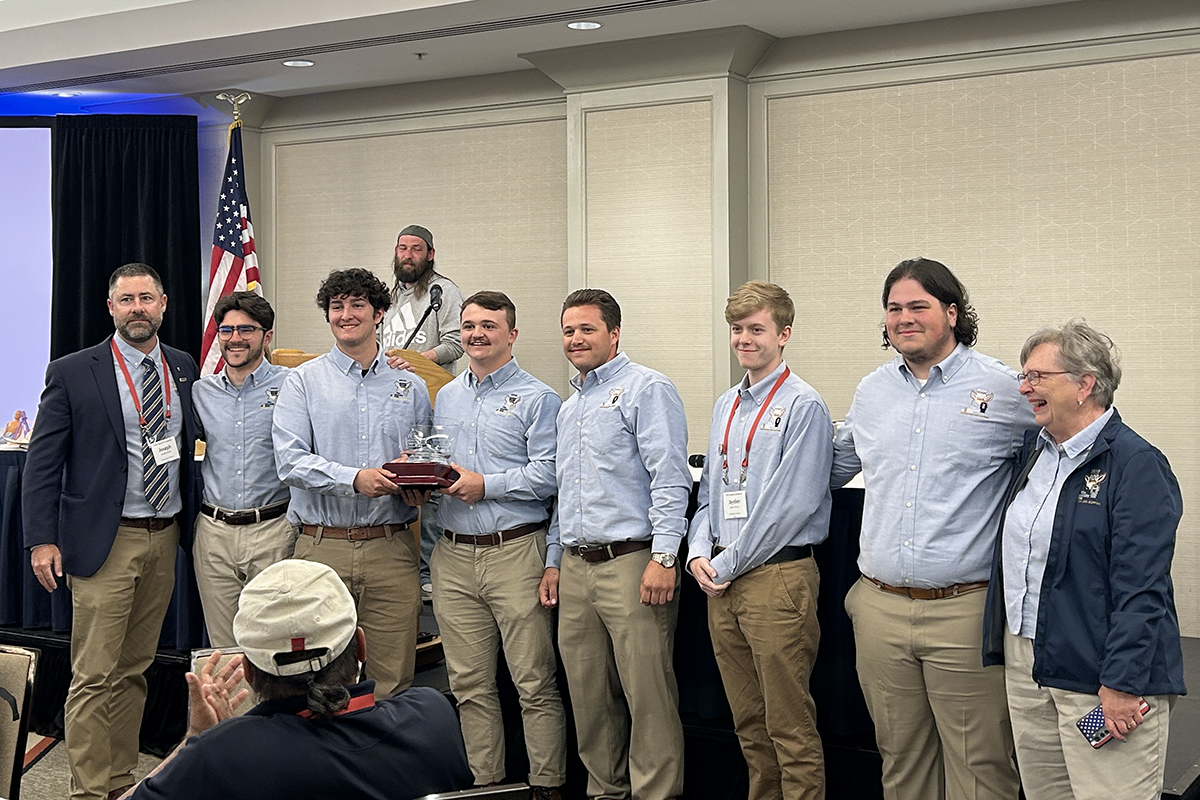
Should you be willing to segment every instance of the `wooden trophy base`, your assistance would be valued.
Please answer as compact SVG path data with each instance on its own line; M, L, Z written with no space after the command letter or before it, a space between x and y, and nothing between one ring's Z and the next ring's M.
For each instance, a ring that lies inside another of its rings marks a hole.
M433 490L447 488L459 479L459 474L449 465L432 462L415 462L393 461L384 464L383 468L394 475L393 481L400 487L424 490Z

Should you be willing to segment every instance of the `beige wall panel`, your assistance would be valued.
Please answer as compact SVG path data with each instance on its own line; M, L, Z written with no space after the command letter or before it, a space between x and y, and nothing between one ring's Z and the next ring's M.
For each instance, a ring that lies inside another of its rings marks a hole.
M434 233L437 269L457 282L466 296L483 288L505 291L517 306L520 335L514 351L522 366L562 393L567 387L558 324L561 301L566 292L566 174L565 121L555 120L280 145L275 149L276 247L279 280L277 345L321 353L332 347L332 337L314 300L319 283L331 270L358 267L372 269L391 287L391 260L397 232L408 223L423 224Z
M713 345L710 324L712 297L712 111L709 100L654 106L588 111L585 118L586 248L588 286L609 290L622 306L622 347L632 359L665 373L673 380L683 397L689 425L689 452L705 451L713 403L712 384Z
M1022 340L1039 326L1081 316L1111 335L1123 352L1125 375L1115 401L1126 422L1167 454L1184 490L1185 510L1175 557L1176 598L1185 634L1200 636L1200 528L1193 510L1200 506L1200 418L1191 410L1200 391L1200 362L1190 350L1198 335L1200 235L1200 55L1187 55L770 100L768 111L769 273L797 298L798 318L788 359L824 396L836 418L844 415L858 379L889 356L879 349L880 289L887 270L902 258L923 255L946 262L968 286L981 320L979 348L1015 367Z

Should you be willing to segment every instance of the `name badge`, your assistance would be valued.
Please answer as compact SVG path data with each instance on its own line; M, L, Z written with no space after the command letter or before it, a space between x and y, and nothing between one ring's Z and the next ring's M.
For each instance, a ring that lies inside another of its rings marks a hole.
M150 443L150 448L154 458L156 465L161 466L171 462L180 460L180 454L174 437L168 437L161 440Z
M748 515L747 504L745 491L731 491L723 493L723 510L725 519L745 519Z

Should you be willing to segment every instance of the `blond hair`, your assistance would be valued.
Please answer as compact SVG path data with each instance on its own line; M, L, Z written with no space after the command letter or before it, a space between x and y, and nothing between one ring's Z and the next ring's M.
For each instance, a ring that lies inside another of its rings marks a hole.
M751 280L742 285L728 298L725 310L725 320L731 324L764 308L768 310L779 331L791 325L794 319L795 311L793 302L786 290L775 284L759 280Z

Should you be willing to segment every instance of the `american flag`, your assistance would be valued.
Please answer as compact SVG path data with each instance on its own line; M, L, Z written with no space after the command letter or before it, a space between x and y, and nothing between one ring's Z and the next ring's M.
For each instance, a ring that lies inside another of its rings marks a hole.
M213 317L213 310L220 297L239 291L249 290L262 295L248 200L245 190L240 120L231 125L228 158L220 193L215 225L206 310L206 325L203 337L202 351L204 359L201 369L201 375L213 374L224 367L216 339L216 323Z
M1077 726L1083 735L1094 748L1098 748L1109 741L1112 737L1105 725L1103 706L1098 705L1077 722Z

